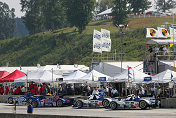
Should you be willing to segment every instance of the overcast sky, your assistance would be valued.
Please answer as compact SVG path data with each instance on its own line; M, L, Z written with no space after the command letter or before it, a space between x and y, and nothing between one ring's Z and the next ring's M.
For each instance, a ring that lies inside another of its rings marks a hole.
M19 17L24 16L24 12L23 14L20 10L21 9L20 0L0 0L2 2L4 2L8 4L10 8L15 8L15 13L16 17ZM153 0L148 0L151 1L155 1Z
M21 9L20 0L0 0L2 2L4 2L9 5L10 10L11 8L15 8L15 13L16 17L19 17L24 16L24 12L23 14L20 10Z

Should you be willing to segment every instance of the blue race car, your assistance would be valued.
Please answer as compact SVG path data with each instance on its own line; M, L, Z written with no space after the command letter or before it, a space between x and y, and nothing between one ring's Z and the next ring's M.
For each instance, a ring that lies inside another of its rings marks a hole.
M24 96L14 97L9 96L11 97L9 97L7 102L10 104L14 104L13 103L15 99L16 103L18 103L20 105L26 105L27 102L30 102L28 103L32 102L32 99L36 97L32 94L25 94Z
M71 105L72 104L72 100L71 100L60 98L59 97L55 95L56 96L45 96L44 98L40 99L39 97L34 99L33 98L31 103L34 108L39 107L53 107L51 106L61 107L67 105Z

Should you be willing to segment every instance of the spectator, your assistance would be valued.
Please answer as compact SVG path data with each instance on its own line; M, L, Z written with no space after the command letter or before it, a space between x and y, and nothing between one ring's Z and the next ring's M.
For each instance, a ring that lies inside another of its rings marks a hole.
M27 106L27 113L33 114L33 107L28 101Z
M22 86L21 91L22 91L22 95L26 94L25 93L25 88L26 87Z
M15 88L14 94L17 95L21 95L22 93L21 88L19 86L16 90Z
M140 97L143 97L145 94L144 88L142 87L141 87L138 94L139 94Z
M9 95L10 91L10 89L7 85L6 87L5 94L8 95Z
M112 97L117 97L118 96L118 92L114 87L111 91L112 95Z
M2 85L0 87L0 95L3 95L4 93L4 89Z

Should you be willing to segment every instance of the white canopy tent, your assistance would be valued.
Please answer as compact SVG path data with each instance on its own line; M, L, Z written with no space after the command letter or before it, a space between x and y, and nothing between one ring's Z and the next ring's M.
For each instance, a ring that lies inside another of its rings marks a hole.
M77 80L81 82L82 81L107 81L111 78L110 77L95 70L93 70L86 75L80 78L77 78L79 79Z
M167 83L171 81L171 75L173 79L176 78L176 72L172 71L168 69L152 77L153 81L155 81L159 83Z
M145 44L161 44L159 45L164 44L173 44L173 40L174 39L152 39L146 42L148 43ZM174 40L175 43L176 41L176 40Z
M64 77L63 81L77 81L79 77L80 78L84 76L87 75L87 74L83 72L78 70L79 71L76 71L65 77Z
M48 82L56 81L57 79L62 78L64 77L61 75L56 75L51 72L51 71L46 70L44 71L32 71L27 73L27 76L25 76L15 80L14 82L27 82L25 81L31 82L31 81L39 83Z
M115 76L114 77L114 81L119 82L129 82L127 81L139 83L144 82L144 78L146 77L150 77L150 76L146 74L135 69L132 69L133 73L131 74L133 75L132 78L127 77L129 76L128 73L128 69L125 70L121 73Z
M112 8L108 9L96 15L99 15L97 16L106 15L112 13Z

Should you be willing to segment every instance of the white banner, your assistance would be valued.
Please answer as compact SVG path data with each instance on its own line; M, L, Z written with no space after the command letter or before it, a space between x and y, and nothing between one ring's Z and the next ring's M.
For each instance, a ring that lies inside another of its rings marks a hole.
M102 53L102 45L101 36L101 32L100 32L96 30L94 30L93 37L93 52L98 52Z
M111 50L111 42L110 35L110 31L103 29L101 29L102 39L101 37L102 41L102 51L105 51L110 52Z
M170 37L176 37L176 29L170 27ZM173 36L173 34L174 34L174 35Z
M156 38L158 34L158 31L156 29L152 28L146 28L147 30L146 38L154 38L155 37Z
M168 33L167 29L159 27L158 28L158 32L157 37L162 38L166 38L170 37L169 32Z

